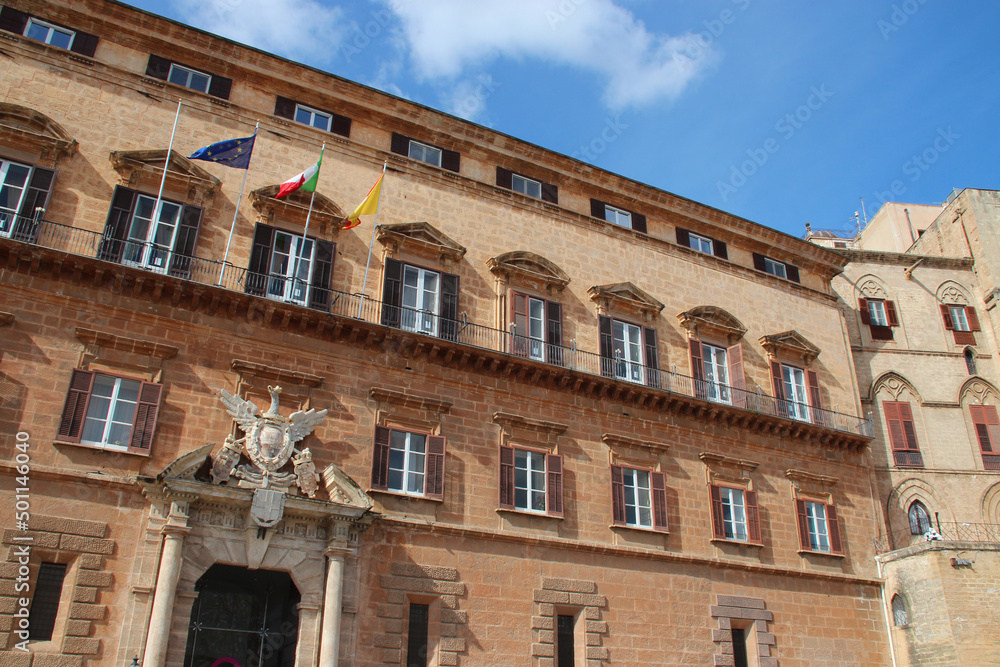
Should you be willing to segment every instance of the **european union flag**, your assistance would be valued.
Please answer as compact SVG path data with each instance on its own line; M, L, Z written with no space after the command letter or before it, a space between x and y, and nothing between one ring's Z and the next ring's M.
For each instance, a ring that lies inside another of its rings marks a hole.
M218 142L199 149L188 158L191 159L215 162L230 167L240 169L248 169L256 135L249 137Z

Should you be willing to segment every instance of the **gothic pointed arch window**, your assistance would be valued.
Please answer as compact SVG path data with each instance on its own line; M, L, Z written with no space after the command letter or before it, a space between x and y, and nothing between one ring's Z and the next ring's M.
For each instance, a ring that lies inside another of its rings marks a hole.
M921 400L909 382L895 373L888 373L879 378L873 385L872 394L873 404L881 409L884 420L885 435L884 440L891 450L892 464L898 467L923 467L924 463L918 442L918 432L922 427L920 411Z
M908 516L911 534L914 535L923 535L932 529L932 525L930 515L927 509L923 503L918 500L911 503L908 512Z
M899 594L894 594L891 600L891 603L893 615L893 622L896 627L905 627L909 625L909 616L905 598Z
M975 333L981 330L977 312L972 303L969 291L954 281L948 281L939 287L937 294L945 329L953 333L955 344L961 346L976 346L976 338Z
M860 317L862 324L867 326L869 335L872 341L890 341L894 339L893 329L899 326L899 317L895 301L888 298L888 293L882 282L874 277L870 277L866 280L862 279L858 288L859 292L858 300Z
M969 375L977 375L977 370L976 353L973 347L967 347L964 352L964 358Z

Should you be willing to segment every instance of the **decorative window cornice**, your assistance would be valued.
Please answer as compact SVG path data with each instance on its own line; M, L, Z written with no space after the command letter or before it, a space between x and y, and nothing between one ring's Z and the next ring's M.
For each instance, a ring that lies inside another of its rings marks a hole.
M669 445L663 443L652 441L647 441L620 435L605 433L602 436L602 440L611 450L620 449L639 449L654 450L664 452L669 449Z
M794 329L783 333L762 336L759 340L762 347L773 360L781 356L801 359L804 365L808 365L820 355L821 350Z
M177 347L150 342L110 333L102 332L86 328L78 327L74 330L76 337L82 342L89 347L112 349L122 352L126 352L163 360L171 358L177 355L179 351Z
M739 341L745 334L747 329L738 319L723 309L715 306L699 306L678 314L681 326L694 338L701 338L706 335L713 335L728 340L728 344L732 345Z
M487 262L487 266L492 273L508 283L514 281L550 291L562 291L570 281L570 277L554 263L539 255L526 251L513 251L490 258Z
M317 387L322 384L323 378L319 376L302 372L280 368L246 360L234 359L231 364L232 370L238 373L243 381L253 384L256 379L270 380L278 382L291 383L308 387Z
M152 149L148 150L113 151L109 155L113 168L121 177L120 184L129 187L134 187L143 182L151 186L158 186L162 177L167 154L166 149ZM170 154L170 164L166 180L167 185L170 189L187 192L187 199L193 203L203 204L206 199L213 196L222 184L220 180L173 149Z
M27 107L4 102L0 104L0 143L11 148L39 153L39 162L54 167L61 158L73 156L79 144L60 125L43 114Z
M272 225L275 219L304 225L308 216L311 229L318 229L321 234L325 234L342 229L346 221L346 214L335 202L318 192L313 193L297 190L280 199L275 198L280 186L275 184L255 189L248 195L248 199L261 216L262 221Z
M593 286L587 291L591 298L598 306L598 313L602 315L609 315L621 312L639 314L644 321L650 321L664 309L665 305L631 282L623 282L621 283Z
M567 425L554 422L529 418L509 413L497 411L493 415L493 422L499 425L507 437L514 437L515 429L528 430L539 434L546 439L558 437L568 429Z
M429 412L439 416L450 411L453 404L452 402L424 396L420 396L383 388L373 387L369 392L369 396L377 402L380 410L390 406L398 407Z
M391 255L396 255L403 251L434 258L447 267L454 265L461 261L467 249L425 221L387 225L379 225L376 229L376 239L386 247Z
M753 486L750 474L760 466L758 462L735 458L715 453L703 452L698 456L706 465L706 478L708 484L725 483L733 483L745 486L749 489Z

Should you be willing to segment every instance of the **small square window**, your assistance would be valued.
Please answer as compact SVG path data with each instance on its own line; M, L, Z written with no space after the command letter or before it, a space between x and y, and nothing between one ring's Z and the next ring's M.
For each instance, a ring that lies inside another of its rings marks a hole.
M408 157L412 158L431 165L440 167L441 163L442 153L441 149L411 140L409 143L408 153Z
M690 247L698 251L709 255L714 254L713 240L690 232L689 237Z
M172 62L168 76L168 80L172 83L200 92L207 93L210 85L211 77L210 75L173 63Z
M781 278L787 279L786 267L784 263L775 261L765 257L764 262L765 271L768 273Z
M26 37L54 46L65 49L70 49L75 37L75 32L40 20L35 18L30 18L27 23L24 33Z
M300 123L325 131L330 131L332 117L330 114L310 108L297 103L295 111L295 120Z
M627 228L632 228L632 217L630 212L609 205L605 205L605 219L609 222Z
M512 176L512 189L517 192L536 198L541 198L541 183L537 181L514 174Z

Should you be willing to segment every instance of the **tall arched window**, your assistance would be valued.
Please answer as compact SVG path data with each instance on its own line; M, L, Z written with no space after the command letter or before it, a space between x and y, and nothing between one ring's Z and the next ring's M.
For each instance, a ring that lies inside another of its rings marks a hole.
M891 603L894 621L894 625L898 627L903 627L908 625L909 623L908 613L905 600L901 595L897 594L892 597Z
M919 501L914 501L910 506L908 513L911 534L916 535L921 535L932 529L931 519L925 506Z
M967 347L964 353L964 357L969 375L976 375L977 371L975 351L971 347Z

